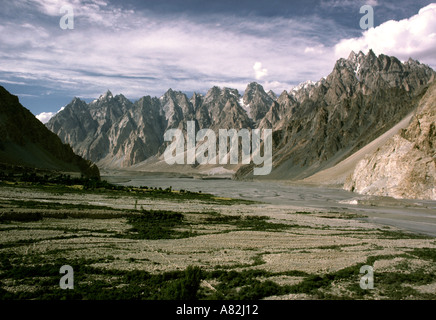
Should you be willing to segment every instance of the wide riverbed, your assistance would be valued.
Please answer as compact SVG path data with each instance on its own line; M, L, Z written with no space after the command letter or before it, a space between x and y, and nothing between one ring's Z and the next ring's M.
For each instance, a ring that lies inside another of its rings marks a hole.
M341 212L345 211L363 214L367 215L370 222L395 226L403 229L436 237L436 201L402 200L397 200L390 198L358 195L341 189L302 185L280 182L252 181L238 181L222 179L208 180L170 177L162 175L138 174L129 174L119 173L115 175L102 175L102 178L112 183L123 185L137 186L160 187L164 189L168 187L178 190L182 189L191 191L208 193L223 197L229 197L260 201L283 206L287 205L295 207L321 208Z

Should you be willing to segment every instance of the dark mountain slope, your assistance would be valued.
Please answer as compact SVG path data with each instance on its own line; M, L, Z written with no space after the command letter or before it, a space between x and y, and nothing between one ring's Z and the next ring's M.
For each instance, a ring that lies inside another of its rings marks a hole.
M80 172L86 176L91 177L100 177L98 168L89 161L85 160L74 153L69 145L63 144L58 136L49 130L28 110L19 103L18 97L12 95L4 88L0 86L0 162L13 165L18 165L53 170Z

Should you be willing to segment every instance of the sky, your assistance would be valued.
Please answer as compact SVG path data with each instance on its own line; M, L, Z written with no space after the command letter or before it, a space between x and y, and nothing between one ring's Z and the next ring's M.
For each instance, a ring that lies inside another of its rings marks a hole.
M170 88L184 92L189 96L194 92L205 94L212 86L236 88L242 95L249 82L259 82L266 91L271 90L278 94L308 80L317 81L331 72L337 59L347 58L351 50L367 52L371 48L377 54L393 55L404 61L411 57L436 69L436 3L423 0L322 0L293 1L289 0L124 0L0 0L0 85L19 97L21 103L44 123L76 96L89 102L109 90L115 95L122 94L133 102L145 95L160 97ZM374 13L374 26L367 29L361 29L361 19L367 17L368 11L359 12L363 5L370 5Z

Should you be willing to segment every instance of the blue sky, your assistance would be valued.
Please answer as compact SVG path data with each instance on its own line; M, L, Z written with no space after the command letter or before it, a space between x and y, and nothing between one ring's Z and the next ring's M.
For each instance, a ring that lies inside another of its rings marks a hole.
M422 0L409 1L360 0L311 0L307 1L273 0L144 0L111 1L107 0L0 0L0 84L19 97L22 104L44 121L77 96L88 101L97 98L108 89L114 94L122 93L133 102L144 95L161 96L170 88L191 94L195 91L203 94L214 85L236 88L242 93L249 82L255 81L263 85L265 89L279 93L307 80L317 81L330 73L336 60L341 57L347 57L351 50L367 51L371 47L377 54L384 53L405 60L411 57L436 69L436 4ZM367 30L360 29L360 7L367 4L374 8L374 28ZM74 11L74 30L61 30L59 23L62 15L59 8L69 4Z

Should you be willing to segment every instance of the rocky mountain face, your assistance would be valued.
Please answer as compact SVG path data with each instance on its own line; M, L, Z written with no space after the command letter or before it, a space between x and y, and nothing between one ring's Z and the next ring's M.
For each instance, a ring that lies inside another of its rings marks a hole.
M321 170L331 167L352 154L388 130L416 108L429 83L435 79L435 72L429 67L411 59L403 64L397 58L384 55L377 56L371 51L366 55L361 52L356 55L353 51L348 58L337 61L332 72L326 77L315 83L311 82L304 83L290 92L283 92L261 122L261 126L274 128L273 163L274 169L267 179L303 179ZM237 178L250 176L252 167L246 166L240 168L236 174Z
M253 124L247 113L239 103L241 97L236 89L224 88L220 88L215 86L208 91L204 98L198 106L194 118L198 123L200 129L211 129L215 131L219 129L246 128L251 128Z
M387 196L398 198L404 198L436 200L436 81L428 90L420 102L416 112L409 126L390 139L374 153L367 156L357 164L354 172L344 185L345 189L363 194Z
M75 152L87 159L91 159L103 166L114 167L124 167L132 165L156 154L163 141L163 137L161 133L164 129L163 117L164 112L157 98L144 97L133 104L122 95L113 96L109 91L98 99L88 104L81 100L76 98L60 112L48 123L47 127L58 135L66 143L70 144ZM178 117L174 111L171 117Z
M28 110L19 103L18 97L10 94L7 90L0 86L0 162L10 165L17 165L52 170L79 172L89 177L100 177L99 169L91 162L82 158L74 153L68 144L63 144L58 136L49 130ZM86 128L64 127L63 130L71 129L72 135L81 136ZM73 101L77 106L77 110L84 106L77 101ZM82 127L84 127L88 124L84 121Z
M181 129L186 131L187 121L195 121L197 131L201 129L211 129L217 132L221 129L244 128L253 128L254 122L239 103L242 98L236 89L212 87L205 96L194 94L190 100L184 93L169 89L161 98L144 97L133 103L128 100L122 95L113 96L110 90L98 99L88 104L80 99L76 98L46 124L48 128L58 135L65 143L69 143L75 152L86 158L96 162L101 166L111 168L122 168L131 166L144 161L155 159L163 153L168 143L164 142L164 133L170 129ZM273 100L262 90L263 95L269 100Z
M260 122L265 116L269 110L274 100L274 93L267 94L264 90L262 86L254 82L248 85L246 90L242 99L242 104L246 107L248 115L252 120L256 123Z
M383 55L377 56L371 51L366 54L352 52L348 58L338 60L330 74L316 83L309 81L277 96L274 92L266 92L258 83L250 83L242 96L236 89L212 87L205 95L195 94L189 99L184 93L169 90L160 98L144 97L133 103L121 95L114 96L109 92L89 104L76 98L47 123L47 127L59 136L65 143L69 143L76 153L105 167L119 168L159 161L168 143L163 141L163 134L170 128L186 129L187 121L195 121L196 130L209 128L215 131L222 129L260 128L273 130L273 172L264 178L271 179L302 179L338 163L391 128L416 108L429 83L435 79L435 72L429 67L411 59L403 63L394 57ZM235 178L252 178L253 165L244 165L231 168L236 169Z

